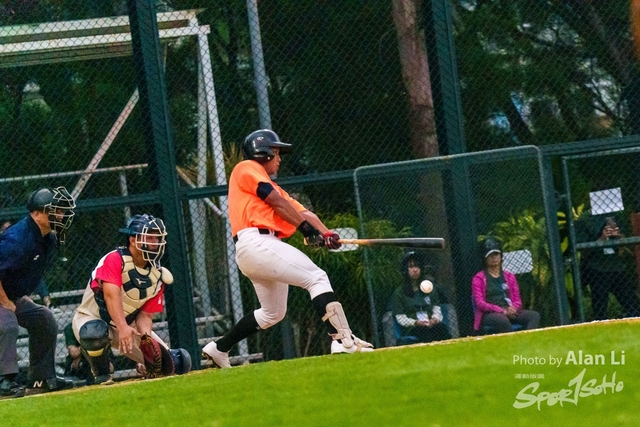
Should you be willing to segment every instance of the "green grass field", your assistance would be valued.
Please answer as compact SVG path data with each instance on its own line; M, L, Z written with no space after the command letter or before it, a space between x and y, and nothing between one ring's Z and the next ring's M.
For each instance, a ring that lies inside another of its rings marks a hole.
M183 376L144 381L135 380L110 386L93 386L65 392L0 401L0 424L8 426L253 426L458 426L640 426L638 404L640 397L640 320L603 322L481 338L467 338L445 343L386 349L367 354L326 356L257 364L225 370L207 369ZM513 406L519 393L526 393L517 402L533 405L517 409ZM550 358L563 360L559 365L550 366ZM534 392L530 384L537 382L540 387ZM581 387L576 398L575 387Z

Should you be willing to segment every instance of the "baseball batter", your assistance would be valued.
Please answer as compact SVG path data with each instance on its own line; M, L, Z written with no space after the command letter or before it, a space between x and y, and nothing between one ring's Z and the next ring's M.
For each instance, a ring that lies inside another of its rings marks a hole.
M341 304L336 300L327 274L312 262L303 252L280 240L291 235L297 230L303 234L308 244L336 249L341 246L338 235L328 230L317 216L291 197L270 178L278 172L281 161L280 154L292 146L280 141L275 132L266 129L256 131L247 136L243 144L244 160L233 169L229 184L229 218L236 245L236 260L240 269L252 282L260 303L261 307L243 318L225 335L216 342L210 342L203 349L203 356L210 359L221 368L231 368L228 353L233 345L260 330L266 329L280 322L286 314L289 284L300 287L309 292L314 308L326 323L332 340L331 353L348 353L373 351L373 345L354 336L350 329Z

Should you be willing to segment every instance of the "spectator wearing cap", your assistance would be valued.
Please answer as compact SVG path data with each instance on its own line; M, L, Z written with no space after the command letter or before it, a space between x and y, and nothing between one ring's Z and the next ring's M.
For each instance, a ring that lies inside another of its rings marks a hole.
M402 336L414 336L420 342L429 342L450 339L451 335L444 321L439 290L435 286L429 294L424 293L420 288L421 281L427 279L434 282L433 267L428 264L425 254L411 251L405 254L402 260L401 269L404 281L393 293L389 303L389 307L396 322L401 326Z
M475 275L472 280L472 295L474 306L474 330L479 331L485 327L497 333L511 332L514 324L522 325L522 329L538 329L540 317L539 312L523 309L518 283L514 274L502 269L502 252L499 242L493 238L486 238L481 242L480 251L484 268Z

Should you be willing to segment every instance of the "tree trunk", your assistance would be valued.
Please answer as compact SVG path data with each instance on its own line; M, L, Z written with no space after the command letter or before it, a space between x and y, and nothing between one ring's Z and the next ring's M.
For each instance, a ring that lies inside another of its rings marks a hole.
M438 143L436 133L431 82L424 33L418 25L418 13L421 9L421 0L392 0L393 8L393 20L396 28L403 79L407 94L411 132L411 140L412 152L416 158L435 157L439 155ZM421 175L417 197L424 209L424 231L428 236L445 238L447 249L446 254L438 254L438 280L451 285L454 279L450 253L450 240L448 231L442 175L438 172Z
M434 111L430 77L424 36L418 26L418 12L421 0L393 0L393 18L397 33L404 85L407 91L409 106L409 114L412 134L412 151L417 158L432 157L439 155L438 144L435 130Z

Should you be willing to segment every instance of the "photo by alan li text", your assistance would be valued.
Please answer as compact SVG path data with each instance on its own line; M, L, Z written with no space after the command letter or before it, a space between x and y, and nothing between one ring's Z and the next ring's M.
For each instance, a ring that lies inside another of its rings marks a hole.
M521 355L512 355L512 365L531 366L542 366L546 365L554 367L558 367L569 365L625 365L626 361L626 356L624 350L617 352L612 350L608 356L602 353L596 354L587 353L582 350L574 351L570 349L565 356L557 356L549 355L548 358L539 356L532 357L528 357Z

